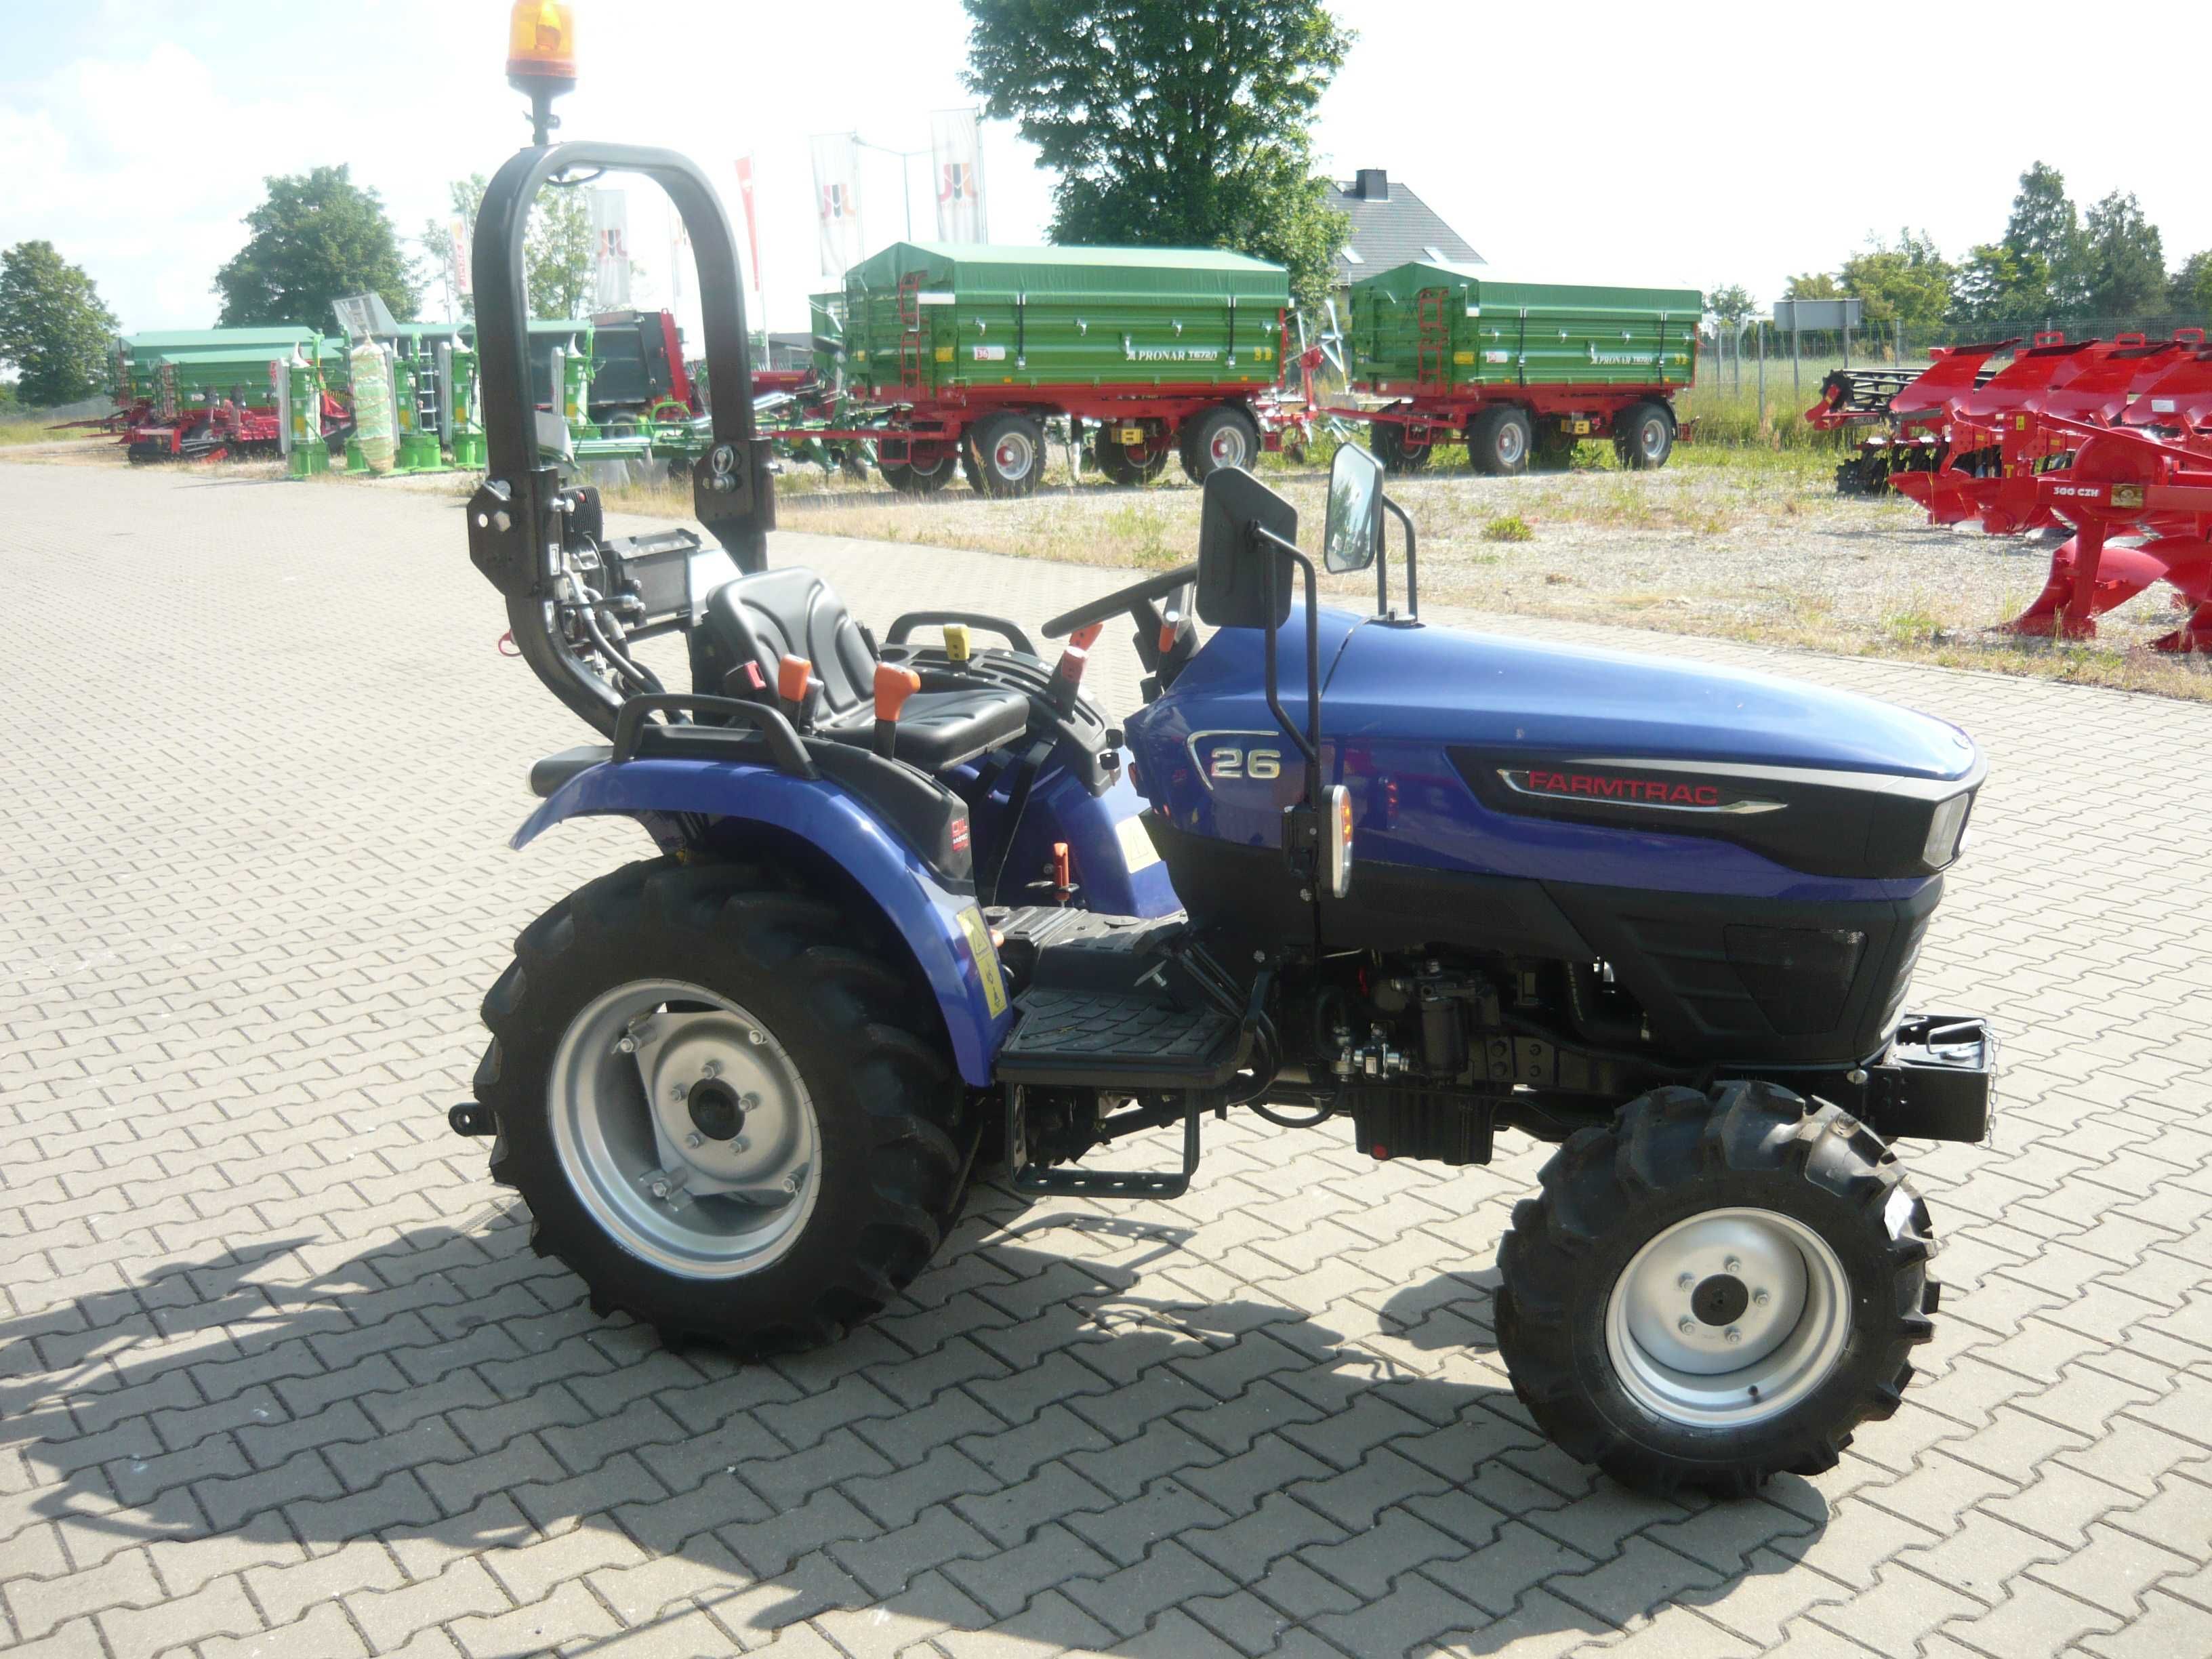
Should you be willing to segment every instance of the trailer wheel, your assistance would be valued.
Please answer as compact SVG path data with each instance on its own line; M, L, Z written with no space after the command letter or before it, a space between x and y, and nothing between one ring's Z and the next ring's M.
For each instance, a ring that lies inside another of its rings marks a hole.
M1647 401L1632 406L1616 423L1614 443L1621 465L1631 470L1652 470L1666 465L1674 442L1675 427L1672 414L1664 404Z
M1772 1084L1734 1082L1708 1091L1668 1085L1629 1102L1608 1127L1577 1132L1542 1169L1540 1195L1518 1203L1500 1250L1496 1336L1517 1396L1559 1449L1643 1491L1663 1495L1686 1486L1747 1497L1774 1473L1817 1474L1834 1466L1861 1422L1890 1417L1913 1372L1909 1353L1930 1337L1939 1289L1927 1269L1932 1230L1926 1208L1880 1139L1835 1105L1810 1103Z
M970 484L979 484L982 493L1000 498L1024 497L1035 490L1042 478L1045 461L1045 436L1041 424L1025 415L1006 411L988 417L968 429L962 444L963 465L972 464Z
M1114 485L1135 488L1150 483L1164 471L1169 457L1164 445L1156 442L1131 446L1109 440L1103 429L1093 442L1092 453L1097 467Z
M715 1341L747 1356L816 1347L879 1312L928 1261L957 1216L966 1163L961 1091L927 984L896 940L787 867L665 859L629 865L564 897L522 932L513 962L483 1000L493 1039L475 1084L498 1125L490 1173L519 1190L532 1214L532 1247L563 1261L584 1279L595 1312L627 1311L672 1339Z
M1406 427L1376 421L1371 427L1373 453L1389 473L1401 474L1424 471L1433 459L1435 446L1432 435L1416 441L1410 440Z
M1528 415L1517 407L1500 404L1483 411L1468 428L1468 442L1470 461L1479 471L1494 476L1513 476L1526 471L1533 443L1533 428Z
M933 495L945 487L956 470L956 447L934 441L926 444L916 441L908 446L908 460L903 463L883 463L880 469L895 490L917 495Z
M1230 467L1249 469L1261 451L1257 424L1242 408L1224 404L1206 410L1183 427L1180 444L1184 471L1193 483L1202 484L1212 472Z

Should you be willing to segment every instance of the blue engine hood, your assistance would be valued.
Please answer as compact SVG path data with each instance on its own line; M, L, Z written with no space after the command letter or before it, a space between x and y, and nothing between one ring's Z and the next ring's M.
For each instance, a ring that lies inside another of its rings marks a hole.
M1443 627L1404 627L1323 613L1324 729L1330 738L1382 738L1627 758L1676 758L1752 765L1779 765L1940 779L1961 777L1976 764L1976 747L1960 729L1931 716L1853 694L1703 663L1682 664L1658 656L1545 645ZM1285 658L1296 656L1296 617L1283 635ZM1285 677L1304 684L1300 664Z

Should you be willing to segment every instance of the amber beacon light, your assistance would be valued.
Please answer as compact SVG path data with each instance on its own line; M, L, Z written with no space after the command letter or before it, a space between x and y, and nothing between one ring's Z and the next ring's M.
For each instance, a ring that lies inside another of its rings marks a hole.
M511 13L507 73L510 83L532 99L534 143L544 145L550 130L559 124L550 110L552 100L573 88L577 81L574 7L555 0L518 0Z

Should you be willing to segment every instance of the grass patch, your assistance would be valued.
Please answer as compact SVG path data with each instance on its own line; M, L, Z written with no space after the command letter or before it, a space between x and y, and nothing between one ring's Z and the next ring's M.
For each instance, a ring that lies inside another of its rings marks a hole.
M1495 543L1522 543L1534 539L1535 533L1533 528L1519 513L1496 515L1486 522L1480 532L1482 540Z
M46 417L37 416L0 418L0 447L75 441L113 441L113 434L92 428L54 430Z

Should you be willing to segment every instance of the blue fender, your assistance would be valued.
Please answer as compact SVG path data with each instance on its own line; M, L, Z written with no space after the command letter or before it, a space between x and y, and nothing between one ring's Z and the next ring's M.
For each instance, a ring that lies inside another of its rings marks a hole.
M959 1072L969 1085L988 1085L993 1059L1012 1018L996 954L972 890L951 889L853 796L830 784L756 765L694 759L645 758L596 765L577 775L542 804L517 831L510 844L519 850L553 825L578 816L635 816L659 837L659 816L677 813L753 820L793 833L821 849L861 886L903 937L925 975L944 1016Z

